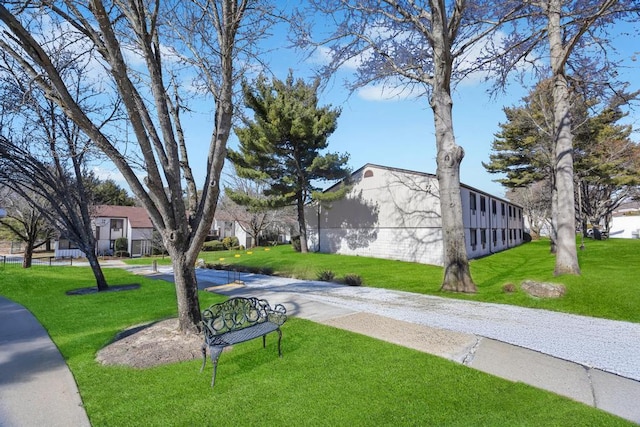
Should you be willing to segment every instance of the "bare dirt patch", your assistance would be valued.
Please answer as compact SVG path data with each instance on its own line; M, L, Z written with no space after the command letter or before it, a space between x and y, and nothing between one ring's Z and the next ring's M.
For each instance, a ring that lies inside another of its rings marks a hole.
M185 334L180 332L178 328L178 319L174 318L148 324L135 326L124 331L116 336L115 340L98 352L96 359L104 365L121 365L139 368L146 368L166 364L202 358L201 348L203 341L201 334Z

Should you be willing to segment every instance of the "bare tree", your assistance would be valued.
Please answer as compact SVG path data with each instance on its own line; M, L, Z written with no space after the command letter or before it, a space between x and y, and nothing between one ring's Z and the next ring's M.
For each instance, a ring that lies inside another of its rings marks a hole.
M550 190L551 184L549 180L542 180L531 183L526 187L520 187L511 189L506 195L509 200L522 206L524 215L528 221L530 233L533 239L538 239L543 229L550 230L551 207L551 192Z
M324 72L333 72L348 63L357 65L357 73L350 85L354 90L378 81L388 91L418 97L427 96L433 113L437 151L437 169L442 217L445 268L442 289L463 292L476 292L476 287L471 277L466 250L460 191L460 166L465 152L455 141L452 112L452 86L483 66L479 60L482 47L503 22L513 18L521 5L501 5L498 11L493 1L438 0L407 2L394 0L353 2L346 0L311 0L314 11L332 17L326 21L336 23L328 37L318 41L313 40L313 30L306 27L298 28L298 44L304 47L317 46L329 49L330 61ZM302 14L297 21L304 21ZM312 12L305 15L315 17Z
M503 40L509 51L508 55L500 54L500 61L495 61L496 73L504 78L512 70L519 67L524 63L528 64L527 70L533 69L553 80L554 160L553 171L554 181L553 220L557 236L555 274L580 274L576 245L573 130L574 126L570 103L571 87L579 87L586 93L596 94L601 98L606 89L613 89L615 97L619 95L615 89L621 86L617 82L617 65L610 42L610 31L615 23L625 19L637 19L640 7L636 0L535 0L524 2L520 1L523 7L522 15L526 20L526 31L521 22Z
M101 291L109 288L100 266L95 251L95 239L92 228L87 195L81 181L74 177L81 176L81 156L72 156L73 168L70 172L64 165L60 155L54 155L52 164L48 164L33 156L22 142L18 144L0 135L0 181L11 184L13 190L29 203L34 208L57 230L61 230L68 239L76 244L85 255L95 276L97 289Z
M10 232L25 244L22 268L31 268L33 256L35 250L40 247L49 243L51 239L55 236L55 231L49 224L46 219L38 209L34 207L26 200L15 192L6 187L0 190L0 205L6 208L7 213L6 217L0 218L0 224L10 230ZM40 201L39 205L45 205L44 201Z
M275 223L277 210L267 205L267 198L264 194L265 186L258 180L252 180L235 176L231 176L225 187L225 193L220 202L219 211L227 215L239 224L239 225L252 239L252 245L254 246L259 244L260 235ZM258 203L261 199L264 203Z
M98 290L107 290L108 286L95 253L95 243L90 216L91 196L84 179L87 162L96 155L90 142L77 126L64 114L56 103L46 97L37 85L33 85L30 76L20 68L12 57L0 51L0 98L3 102L0 113L0 179L7 185L48 223L84 252L95 276ZM68 52L60 50L52 57L59 66L60 72L70 83L70 95L89 112L98 114L103 117L102 125L113 119L118 109L118 103L110 105L108 110L94 110L92 99L97 93L82 83L88 74L86 64L70 62Z
M49 98L57 104L116 166L160 233L173 264L180 330L186 332L198 330L200 311L194 264L213 220L220 188L219 183L234 111L234 86L241 70L237 64L250 65L250 60L244 60L270 23L263 2L247 0L138 2L134 0L90 1L86 3L69 0L55 1L17 2L0 4L0 20L3 24L0 48L12 56ZM127 118L127 129L131 131L136 142L115 140L96 123L96 119L81 108L69 93L69 85L51 59L52 51L62 44L77 54L72 60L85 60L90 54L94 64L102 65L103 89L112 89L122 101ZM183 100L196 95L184 91L195 87L213 99L213 127L206 155L206 176L198 192L187 152L187 142L182 122ZM37 21L55 25L61 36L50 42L42 42L43 29L36 26ZM193 80L183 86L176 80L183 75Z

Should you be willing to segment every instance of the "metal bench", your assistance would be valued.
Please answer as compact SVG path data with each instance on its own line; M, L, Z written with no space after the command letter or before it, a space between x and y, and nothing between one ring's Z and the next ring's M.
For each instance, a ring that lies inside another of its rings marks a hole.
M259 337L263 337L263 347L266 347L266 335L274 331L278 333L278 349L279 357L282 357L281 346L282 333L280 327L287 319L285 306L277 304L273 309L266 300L253 297L246 298L242 297L234 297L222 303L212 305L202 312L202 328L204 336L204 342L202 347L203 363L200 372L202 372L206 364L206 353L208 348L213 365L211 387L214 387L219 356L225 347L244 342Z

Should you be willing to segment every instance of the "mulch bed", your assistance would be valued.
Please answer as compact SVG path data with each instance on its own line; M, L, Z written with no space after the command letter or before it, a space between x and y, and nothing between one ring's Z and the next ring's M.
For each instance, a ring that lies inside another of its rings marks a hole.
M127 284L125 285L121 285L109 286L107 290L102 291L98 291L98 287L93 287L81 288L70 290L65 293L68 295L81 295L94 294L100 292L113 292L133 290L140 288L140 284Z

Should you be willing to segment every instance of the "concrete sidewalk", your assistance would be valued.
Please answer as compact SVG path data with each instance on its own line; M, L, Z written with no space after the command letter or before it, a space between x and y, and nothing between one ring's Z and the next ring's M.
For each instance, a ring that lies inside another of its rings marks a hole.
M81 427L90 425L73 377L58 349L52 341L46 331L27 309L7 299L0 297L0 426L7 427L37 426L60 427Z

